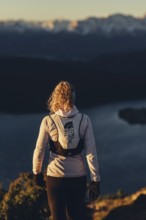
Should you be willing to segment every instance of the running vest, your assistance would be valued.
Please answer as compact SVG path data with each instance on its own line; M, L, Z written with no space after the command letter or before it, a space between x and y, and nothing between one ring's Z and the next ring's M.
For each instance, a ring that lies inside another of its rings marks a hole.
M83 117L83 115L82 113L81 119L79 125L79 138L80 138L76 148L69 149L65 149L63 148L58 140L56 141L52 141L51 139L49 140L50 144L50 151L56 154L64 156L73 156L81 153L84 147L83 141L80 134L80 128ZM55 126L58 132L58 130L55 122L51 116L51 113L49 116L52 122ZM59 131L58 134L59 136Z

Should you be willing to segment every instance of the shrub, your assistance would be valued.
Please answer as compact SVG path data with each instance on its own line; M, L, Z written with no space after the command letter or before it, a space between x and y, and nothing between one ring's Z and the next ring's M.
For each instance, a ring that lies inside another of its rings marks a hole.
M47 195L45 187L41 187L37 186L33 180L33 175L29 173L21 173L18 179L14 180L10 185L8 191L3 197L2 201L0 203L0 220L33 220L31 219L39 220L43 220L47 218L50 214L49 207L48 209Z

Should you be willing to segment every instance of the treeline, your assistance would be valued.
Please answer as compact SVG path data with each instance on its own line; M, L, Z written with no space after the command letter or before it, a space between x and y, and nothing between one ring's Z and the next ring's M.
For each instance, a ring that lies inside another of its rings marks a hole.
M146 99L146 79L145 75L146 69L145 59L146 55L146 51L123 54L105 55L98 57L94 60L86 62L74 60L75 61L66 60L64 61L50 60L42 58L18 57L10 57L0 58L0 111L14 113L23 113L46 112L46 102L54 86L61 80L67 80L75 85L77 95L76 100L76 104L80 107L86 107L96 106L101 104L129 100Z

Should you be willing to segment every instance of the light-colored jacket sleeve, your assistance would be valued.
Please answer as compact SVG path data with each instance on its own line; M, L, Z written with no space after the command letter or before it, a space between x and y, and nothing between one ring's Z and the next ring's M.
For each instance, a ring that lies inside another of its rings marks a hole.
M34 174L38 174L40 173L42 169L42 165L45 153L46 146L48 145L49 137L49 133L47 127L47 121L45 116L42 121L40 127L39 134L37 139L36 146L33 153L33 166L32 170Z
M97 155L97 153L95 141L92 127L91 122L89 117L87 115L87 123L84 137L84 141L86 156L87 162L90 172L91 181L100 181L99 166Z

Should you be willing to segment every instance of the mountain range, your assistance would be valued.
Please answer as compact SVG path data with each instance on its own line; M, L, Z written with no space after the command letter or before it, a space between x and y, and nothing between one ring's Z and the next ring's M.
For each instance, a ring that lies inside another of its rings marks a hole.
M75 60L90 60L103 54L119 53L123 52L136 51L146 49L146 17L141 18L137 18L132 16L128 16L120 14L115 14L105 18L91 17L86 19L77 21L64 20L40 21L32 21L16 20L0 21L0 56L25 56L46 57L50 59L55 59L64 60L68 59Z
M105 36L114 35L119 33L126 32L132 34L136 34L137 31L145 32L146 30L146 17L141 18L137 18L129 15L118 14L114 14L104 18L93 17L89 17L83 20L75 20L77 21L70 20L60 19L44 21L26 21L20 20L16 21L12 20L6 21L1 21L0 24L0 31L16 31L20 33L22 33L30 30L35 32L40 31L44 31L56 33L63 32L61 31L76 33L84 35L93 33L102 34L107 35Z

